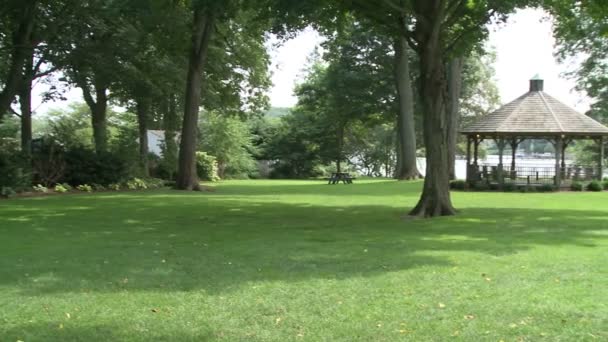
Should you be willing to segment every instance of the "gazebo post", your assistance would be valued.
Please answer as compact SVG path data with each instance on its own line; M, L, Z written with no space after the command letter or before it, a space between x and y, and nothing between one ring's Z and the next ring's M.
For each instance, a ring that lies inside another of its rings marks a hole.
M472 181L471 172L471 143L472 139L471 136L467 135L466 162L466 179L467 183L471 181Z
M512 154L511 165L510 177L511 179L515 179L516 177L515 168L516 164L515 160L516 156L516 151L519 144L519 143L516 138L512 138L511 143L510 142Z
M598 177L600 181L602 180L603 176L603 169L604 149L604 138L602 135L599 139L599 151L598 170Z
M562 147L563 145L562 137L561 135L556 138L554 148L555 146L555 185L558 189L559 188L561 184L561 167L560 167Z
M505 142L504 138L500 138L494 141L498 144L497 145L499 154L499 161L497 169L497 177L498 183L502 186L504 182L503 169L503 156L504 152Z
M480 142L479 137L477 134L474 138L474 165L477 166L478 164L478 147Z

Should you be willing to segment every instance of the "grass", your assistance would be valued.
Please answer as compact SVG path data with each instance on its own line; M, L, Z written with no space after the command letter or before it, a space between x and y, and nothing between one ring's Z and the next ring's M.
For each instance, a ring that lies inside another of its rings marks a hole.
M608 193L453 193L454 204L461 210L458 216L428 220L402 220L403 215L415 204L422 184L418 182L358 181L353 185L332 185L303 181L236 181L220 183L214 193L185 193L166 190L143 192L70 195L0 201L0 341L394 341L398 340L427 341L459 340L468 341L608 341L608 206Z

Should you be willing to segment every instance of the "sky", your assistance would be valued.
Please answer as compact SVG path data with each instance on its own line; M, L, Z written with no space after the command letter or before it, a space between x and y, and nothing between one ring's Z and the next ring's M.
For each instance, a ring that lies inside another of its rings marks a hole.
M552 25L542 10L526 9L519 10L511 16L506 24L491 26L488 44L495 49L497 56L495 67L496 74L495 78L502 102L506 103L516 98L528 90L528 80L538 73L545 81L544 90L568 105L582 112L588 110L590 101L584 94L574 92L575 82L566 78L561 74L572 69L572 65L559 65L553 55L555 41L552 36ZM280 46L270 49L273 86L269 93L272 106L281 107L291 107L298 101L293 94L294 85L303 77L308 58L322 41L322 37L312 29L306 29L295 38L286 42ZM40 104L40 97L33 98L36 113L43 113L52 108L65 108L67 103L54 103ZM73 88L66 96L69 101L82 101L81 91ZM41 87L34 91L40 93Z

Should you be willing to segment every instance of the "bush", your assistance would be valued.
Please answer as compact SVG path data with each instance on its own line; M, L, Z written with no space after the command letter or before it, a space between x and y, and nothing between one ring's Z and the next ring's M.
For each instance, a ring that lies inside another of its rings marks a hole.
M583 189L583 184L579 182L572 182L570 189L573 191L582 191Z
M93 191L92 187L91 186L87 184L82 184L84 185L78 185L76 188L77 190L85 192L89 192L89 193Z
M602 191L603 189L602 185L599 181L595 180L587 184L586 189L589 191Z
M9 139L4 140L0 138L0 187L8 187L14 190L17 189L25 189L31 187L31 175L28 161L20 151L18 142Z
M608 190L608 179L604 179L603 183L602 181L602 186L604 190Z
M40 184L36 184L38 185L35 185L31 188L36 192L42 193L46 193L48 192L48 188Z
M474 183L473 188L477 191L486 191L490 189L489 184L483 181L479 181L479 182Z
M108 185L108 188L111 190L117 191L121 190L121 184L119 183L112 183Z
M465 180L454 180L450 182L450 188L454 190L466 190L467 188L467 184Z
M6 186L2 186L0 189L0 197L10 198L11 197L15 196L16 194L15 190L13 188Z
M66 187L61 184L56 184L54 188L54 191L58 193L65 193L69 191Z
M543 184L536 189L540 192L553 192L557 190L557 188L555 185L551 184Z
M537 189L533 186L523 185L525 186L521 186L517 187L517 190L522 193L535 192L536 190Z
M105 191L106 189L106 187L100 184L95 183L94 182L91 186L94 191Z
M147 185L145 181L139 178L133 178L125 183L127 189L132 190L147 189Z
M87 148L81 147L76 147L66 151L65 160L67 165L64 180L68 183L73 185L80 184L98 184L105 186L114 183L119 183L128 177L128 164L122 157L117 154L107 152L97 153Z
M37 139L32 142L32 160L33 182L49 186L50 186L59 182L64 177L66 168L64 147L53 138L51 137L45 137L43 138Z
M211 181L217 181L220 179L218 175L218 165L215 157L210 155L205 152L196 152L197 164L197 174L200 180Z
M509 183L504 183L502 189L505 192L512 192L516 190L517 188L516 184L508 182Z

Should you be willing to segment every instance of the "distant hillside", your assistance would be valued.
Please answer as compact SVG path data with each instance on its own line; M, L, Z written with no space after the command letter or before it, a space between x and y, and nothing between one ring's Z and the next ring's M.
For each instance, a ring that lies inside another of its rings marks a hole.
M274 118L278 118L287 115L291 109L292 108L286 107L272 107L264 113L266 117Z

